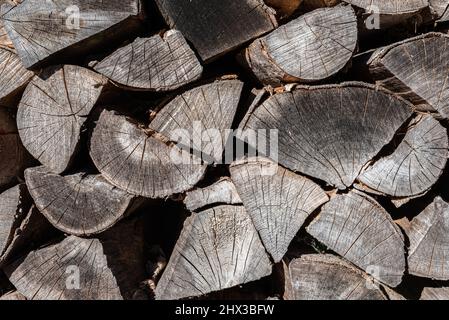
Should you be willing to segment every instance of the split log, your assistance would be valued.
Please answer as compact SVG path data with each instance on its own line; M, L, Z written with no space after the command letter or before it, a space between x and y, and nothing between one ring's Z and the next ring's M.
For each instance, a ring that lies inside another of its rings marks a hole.
M25 170L25 178L30 193L38 209L56 228L68 234L80 236L87 236L105 231L122 219L130 206L134 197L126 192L111 185L100 175L90 175L84 172L63 176L49 172L47 168L42 166Z
M438 22L445 22L449 20L449 1L447 0L429 0L429 4L433 14L437 21Z
M289 169L323 180L340 189L345 189L351 185L360 173L362 168L380 152L383 147L391 141L397 131L412 114L412 106L405 101L386 91L364 83L346 83L341 85L306 87L301 87L289 92L274 95L268 99L255 110L249 118L245 128L254 130L278 128L278 141L270 141L270 137L266 134L265 140L273 144L278 143L278 161L281 165ZM256 143L249 141L251 147L257 147Z
M447 90L448 80L449 74L447 65L449 55L446 49L449 44L449 36L439 33L428 33L423 35L394 44L388 47L377 50L368 62L371 73L379 85L385 87L411 101L416 106L418 110L427 111L431 110L439 113L443 118L449 118L449 90Z
M13 44L8 35L3 25L3 23L1 19L0 21L0 47L6 49L10 50L15 53L16 53L16 51Z
M156 299L178 299L203 295L212 292L239 285L256 280L271 274L272 270L271 264L263 246L253 225L243 206L219 206L192 215L186 221L183 229L164 273L156 288Z
M342 1L340 0L304 0L303 2L303 6L307 11L311 11L319 8L328 7L332 7L340 3Z
M358 179L363 185L362 188L366 186L368 190L370 189L395 198L414 197L424 194L435 184L442 174L445 167L449 154L448 150L449 146L447 132L445 128L439 124L439 122L430 116L420 116L411 123L407 132L403 140L392 154L377 161L364 170Z
M170 139L170 141L178 142L178 146L187 150L191 149L202 154L202 159L207 162L216 162L221 163L222 156L227 142L239 102L243 87L243 83L238 80L227 80L225 81L219 81L192 89L178 96L159 111L150 123L149 128L159 133Z
M130 44L123 47L113 53L93 67L96 71L106 76L117 84L133 89L161 91L166 91L173 90L198 79L202 73L202 67L192 50L180 32L175 30L170 30L162 36L158 35L148 38L139 38Z
M302 4L303 0L264 0L265 4L266 4L276 10L276 14L279 18L280 19L286 18L290 16L297 11L301 4Z
M16 291L11 291L13 292L9 292L1 296L0 295L0 300L4 300L5 301L9 300L10 301L27 300L25 297L18 292Z
M18 291L28 299L35 300L118 300L131 298L139 283L145 278L144 269L142 232L135 219L111 229L100 238L85 239L74 236L70 236L59 242L31 252L23 258L5 267L5 272Z
M202 208L212 205L221 204L243 204L238 193L235 186L229 178L226 177L221 179L217 182L208 187L196 189L186 193L186 196L184 200L184 203L189 211L195 211Z
M408 233L410 241L408 260L408 267L409 273L415 275L423 277L441 280L449 280L449 262L447 258L449 255L449 241L448 237L449 223L449 204L439 197L436 197L434 201L412 220Z
M339 6L335 7L319 9L306 14L280 27L268 35L254 41L245 52L246 63L251 69L260 82L271 85L278 85L284 82L312 82L326 79L340 71L350 60L356 48L357 42L357 21L353 9L349 6Z
M68 54L72 57L81 56L121 36L132 33L139 26L141 18L141 5L139 0L112 1L80 0L64 0L54 1L28 0L16 6L2 5L2 15L4 26L18 53L23 63L26 68L33 68Z
M191 42L203 61L207 62L220 56L238 47L246 42L256 38L272 30L278 26L273 12L269 7L265 6L262 0L234 0L224 2L220 0L194 0L190 1L180 0L155 0L158 6L170 28L179 30Z
M393 290L387 286L382 286L382 288L386 294L388 296L389 300L400 301L407 300L406 298L397 292Z
M192 189L197 182L201 180L205 172L206 166L198 159L167 141L165 137L150 130L142 128L128 120L125 116L121 116L112 111L104 110L101 115L92 133L90 147L90 155L97 168L110 183L132 194L150 198L163 198Z
M308 179L286 170L269 159L251 158L235 162L230 166L231 176L245 207L257 230L265 247L276 263L282 260L292 240L310 214L328 200L326 193L316 184Z
M105 78L85 68L67 65L60 68L53 74L45 80L36 76L26 89L18 108L17 123L20 137L28 151L43 164L56 173L64 172L70 165L76 153L80 138L80 132L91 110L97 101L106 82Z
M449 287L443 287L437 288L427 287L423 289L423 290L420 297L420 300L449 300Z
M404 238L401 231L386 211L373 199L360 193L353 191L345 195L337 195L323 207L319 215L306 229L308 233L332 250L367 272L372 274L374 278L390 286L395 287L400 284L405 270Z
M388 300L387 296L383 293L378 284L369 276L338 257L331 255L310 254L294 260L290 262L286 279L286 286L291 287L288 291L290 294L285 297L288 300Z

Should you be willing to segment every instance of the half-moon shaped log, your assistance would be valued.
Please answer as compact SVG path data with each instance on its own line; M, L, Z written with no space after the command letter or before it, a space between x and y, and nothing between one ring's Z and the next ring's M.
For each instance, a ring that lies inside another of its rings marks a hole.
M284 82L311 82L325 79L337 73L349 62L355 50L357 43L357 20L353 9L349 6L339 6L335 7L318 9L303 15L284 25L267 35L254 41L246 51L245 55L247 64L256 76L263 84L278 85Z
M119 49L95 65L94 69L119 85L125 86L133 89L163 91L173 90L198 79L202 73L202 67L192 50L180 32L176 30L171 30L166 32L163 36L157 35L147 38L137 38L134 42Z
M408 236L410 240L410 245L408 253L408 269L410 274L433 279L442 280L449 280L449 260L446 258L449 257L449 204L439 197L436 197L434 201L412 220L408 232Z
M440 123L431 116L420 116L411 123L407 132L404 138L395 151L387 157L383 157L364 170L358 179L363 185L362 188L366 187L375 191L394 197L409 197L418 196L426 192L435 184L442 174L446 164L449 154L448 150L449 146L448 141L447 131Z
M167 266L156 288L156 299L178 299L204 295L208 293L221 290L256 280L271 274L272 270L271 263L254 227L243 206L228 206L219 206L194 214L186 220L184 227Z
M343 0L343 1L364 9L368 11L379 10L375 13L386 15L400 15L416 13L425 8L429 5L427 0Z
M255 227L259 233L265 247L275 262L281 261L294 237L310 214L328 200L328 196L317 184L306 178L295 174L279 166L271 160L258 158L252 158L234 162L230 167L231 176L246 209L252 220Z
M28 151L39 161L55 173L60 173L66 170L70 165L76 152L80 137L81 130L91 110L97 101L106 82L105 78L96 73L82 67L66 65L62 67L45 80L36 76L26 89L18 108L17 123L20 137Z
M131 122L124 116L119 115L112 111L104 110L101 114L95 128L92 133L90 147L90 155L97 168L110 183L132 194L152 198L161 198L192 189L205 173L206 165L201 164L200 159L195 158L185 151L168 142L158 134L148 134L150 130L146 130Z
M412 114L411 105L391 94L367 84L359 83L346 83L341 85L306 87L297 88L293 91L274 95L254 110L247 122L245 128L255 130L261 136L265 132L265 139L270 145L275 143L275 148L268 149L278 151L275 155L280 164L287 168L322 180L340 189L344 189L351 186L363 167L379 153L384 146L390 142L399 128ZM249 140L251 147L262 147ZM278 131L276 135L270 134L275 127ZM279 137L273 140L272 136Z
M323 255L319 254L311 254L309 255L304 255L290 262L286 279L290 294L286 296L287 300L389 300L379 287L368 275L338 257L328 254Z
M57 228L66 233L79 236L87 236L105 231L123 218L134 197L126 192L110 184L100 175L91 175L84 173L78 173L66 176L62 176L50 172L42 165L41 167L32 168L25 170L25 177L28 189L37 207L46 218Z
M325 205L317 218L306 228L307 232L329 248L385 284L395 287L401 283L405 268L404 239L400 229L394 222L388 213L376 202L371 198L360 193L352 191L344 195L338 195Z

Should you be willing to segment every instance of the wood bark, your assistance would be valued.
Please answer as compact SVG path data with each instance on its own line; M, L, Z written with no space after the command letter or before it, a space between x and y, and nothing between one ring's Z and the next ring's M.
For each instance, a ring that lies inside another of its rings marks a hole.
M242 206L227 206L216 207L194 214L186 220L185 224L165 271L156 288L156 299L178 299L204 295L208 293L239 285L265 277L271 273L271 264L269 259L248 214Z
M328 197L318 185L308 179L288 171L267 159L250 158L233 163L230 167L232 180L235 184L242 201L258 232L265 247L275 262L281 261L294 237L310 214L324 203L328 201Z
M373 277L390 286L395 287L400 284L405 270L404 238L401 231L388 214L377 202L365 195L353 191L345 195L337 195L323 207L319 215L306 229L310 234L329 248L354 264L367 272L373 270Z
M138 26L140 19L141 5L139 0L112 1L100 2L93 0L66 0L52 1L28 0L16 6L2 5L2 15L4 26L18 53L24 66L28 68L33 68L48 62L53 58L68 54L72 57L83 54L106 43L111 39L130 32Z
M17 122L20 137L28 151L39 161L55 173L62 173L68 169L76 153L80 138L81 130L91 110L97 101L106 82L105 78L87 69L81 67L66 65L57 70L45 80L36 76L28 86L18 107Z
M277 27L277 22L272 11L269 7L265 6L262 0L235 0L224 2L220 0L194 0L190 1L178 0L155 0L161 13L170 27L178 30L192 43L202 60L207 62L224 54L240 46L246 42L256 38L272 30Z
M132 43L121 48L110 55L97 64L94 69L98 72L113 80L116 84L128 87L132 89L145 90L166 91L173 90L196 80L202 75L202 67L198 60L181 33L176 30L171 30L164 33L163 36L157 35L147 38L138 38Z
M345 189L352 185L364 166L376 156L386 144L392 140L396 132L412 114L412 107L403 100L385 91L366 84L358 83L348 83L340 85L307 87L302 87L292 91L274 95L268 99L255 110L249 118L245 128L256 130L263 129L267 130L278 128L278 160L280 164L291 170L305 174L322 180L340 189ZM271 141L268 135L265 140Z
M306 14L280 27L271 33L253 42L248 48L245 53L246 62L260 82L271 85L277 85L287 82L313 82L328 78L340 71L350 60L356 48L357 42L357 22L354 10L349 6L339 6L335 7L319 9Z

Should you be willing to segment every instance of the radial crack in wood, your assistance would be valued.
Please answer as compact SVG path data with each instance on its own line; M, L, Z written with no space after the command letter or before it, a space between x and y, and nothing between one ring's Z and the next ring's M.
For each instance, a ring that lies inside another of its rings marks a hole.
M36 76L26 89L18 108L17 123L20 136L27 150L40 162L56 173L64 172L70 165L76 152L80 137L81 130L91 110L99 97L106 82L105 78L85 68L67 65L62 67L45 80Z
M449 287L434 287L436 288L431 287L427 287L423 289L423 290L420 297L420 300L445 300L445 301L449 300Z
M232 180L235 184L245 207L252 220L255 227L259 233L265 247L275 262L281 261L294 237L310 214L328 200L326 193L316 184L308 179L295 174L279 166L271 160L258 158L250 158L233 163L230 168Z
M232 287L256 280L271 274L272 270L271 263L254 227L243 206L219 206L192 215L186 220L185 224L166 269L156 288L156 299L178 299L204 295L208 293Z
M300 87L293 91L274 95L268 99L256 109L248 119L245 129L257 130L259 135L265 135L266 144L257 146L257 142L249 139L250 146L259 148L260 153L264 149L278 151L273 155L267 154L270 158L275 157L283 167L323 180L341 190L351 186L363 167L379 153L383 147L391 141L397 131L412 114L412 106L405 101L387 92L366 84L358 83L346 83L341 85L306 87ZM276 130L276 135L271 134Z
M356 48L357 42L357 20L353 9L349 6L336 6L338 7L318 9L303 15L284 25L267 35L254 41L248 48L245 53L246 62L256 76L262 84L277 85L287 82L311 82L326 79L340 71L350 60Z
M201 76L203 70L201 65L190 47L180 32L175 30L170 30L162 36L156 35L149 38L138 38L130 44L121 48L110 55L97 64L94 69L120 85L128 87L132 89L145 90L164 91L173 90L196 80Z
M318 217L306 228L307 232L329 248L348 260L366 272L371 274L378 280L390 286L395 287L401 283L405 268L404 238L399 228L394 222L388 213L373 199L360 193L352 191L350 193L336 196L323 207Z

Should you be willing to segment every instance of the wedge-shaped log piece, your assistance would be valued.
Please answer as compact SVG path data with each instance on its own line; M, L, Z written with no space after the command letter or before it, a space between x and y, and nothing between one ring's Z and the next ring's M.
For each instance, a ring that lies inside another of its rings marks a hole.
M185 151L168 142L164 137L146 130L131 122L124 116L118 115L112 111L104 110L101 114L96 126L92 133L90 148L90 155L96 166L105 178L114 185L132 194L152 198L161 198L186 191L194 187L197 182L203 177L207 165L202 165L200 159L195 158Z
M423 290L420 297L420 300L449 300L449 287L434 287L436 288L431 287L427 287L423 289Z
M330 255L309 254L311 255L304 255L300 258L292 260L289 265L286 279L289 295L285 297L289 300L389 300L385 295L369 276L338 257Z
M186 220L185 224L166 269L156 288L156 299L179 299L189 297L198 296L228 288L259 279L270 274L272 270L270 261L252 223L243 206L219 206L194 214Z
M186 194L184 201L186 208L190 211L194 211L198 209L203 208L215 204L243 204L238 193L235 186L229 178L222 178L217 182L208 187L196 189L191 191Z
M343 0L343 1L364 9L371 12L372 11L377 10L376 13L384 15L396 15L396 16L408 14L416 13L425 8L428 7L428 0Z
M322 80L335 74L343 68L350 60L355 50L357 43L357 19L351 6L339 6L335 7L319 9L306 14L280 27L268 35L256 40L250 45L245 54L246 62L258 79L264 84L277 85L284 82L310 82Z
M449 204L438 196L434 201L417 216L412 221L408 233L410 244L408 258L408 265L409 273L418 276L440 280L449 280L449 261L447 258L449 255Z
M374 53L368 62L370 70L376 80L381 85L411 101L420 109L424 111L432 110L438 112L443 118L449 118L449 91L448 87L449 83L449 64L448 60L449 54L446 49L449 45L449 36L439 33L428 33L378 50Z
M31 300L113 300L130 299L141 281L145 279L144 268L145 262L142 255L143 243L141 228L136 225L136 221L132 220L123 225L118 225L98 238L86 239L70 236L59 242L31 252L22 258L5 267L5 272L9 279L21 294Z
M24 145L31 154L43 164L56 173L61 173L69 167L74 156L79 142L81 129L102 91L105 82L105 78L87 69L76 66L63 66L48 78L44 80L36 76L28 86L20 103L17 116L17 121L19 133Z
M33 67L40 63L46 62L56 54L62 55L68 52L73 56L88 52L91 48L103 45L113 38L130 31L138 25L140 6L139 0L127 0L121 1L115 0L99 2L95 0L62 0L54 1L28 0L17 6L10 6L4 5L2 9L4 25L25 67Z
M253 111L246 124L245 129L257 130L259 136L264 134L258 129L265 129L265 140L271 144L269 149L263 144L264 149L268 150L278 149L276 156L280 164L288 168L322 180L341 189L351 186L363 167L378 154L383 147L392 140L397 130L412 114L411 106L406 102L384 91L363 83L347 83L336 86L327 86L305 87L299 88L293 91L274 95ZM273 139L271 132L274 127L278 129L277 140ZM258 146L250 139L249 143L253 148ZM275 148L270 147L273 143Z
M380 159L363 171L358 180L370 189L374 190L393 197L411 197L420 195L428 191L436 182L443 172L449 155L448 150L449 146L447 132L445 128L439 124L439 122L430 116L420 116L412 122L403 140L392 154L386 157Z
M179 146L189 149L193 148L196 152L200 152L204 154L203 160L207 162L220 161L229 135L239 102L244 83L238 80L230 80L228 81L219 81L192 89L178 96L162 109L151 122L149 126L152 129L164 135L172 141L178 141Z
M405 270L405 262L404 239L400 229L394 222L388 213L376 202L371 198L360 193L352 191L350 193L336 196L323 207L319 215L306 229L311 235L331 249L368 273L372 273L375 278L390 286L395 287L400 284Z
M199 78L202 73L202 67L192 50L180 32L175 30L170 30L162 36L156 35L149 38L138 38L132 43L116 51L97 64L94 69L120 85L134 89L162 91L174 90Z
M236 186L245 207L259 233L265 247L275 262L281 261L287 250L290 243L310 214L329 199L326 193L316 184L308 179L293 173L279 166L269 159L251 158L234 162L230 168L232 179Z
M123 218L134 197L126 192L110 184L100 175L90 175L86 173L79 173L66 176L61 176L50 172L43 166L32 168L25 170L25 177L28 188L33 199L37 207L48 220L57 228L66 233L79 236L86 236L99 233L109 228L122 218Z
M207 61L222 55L234 49L248 41L256 38L274 29L277 25L274 12L264 5L263 0L232 0L224 2L220 0L194 0L190 1L180 0L155 0L163 16L171 28L179 30L193 45L202 59L202 60Z

